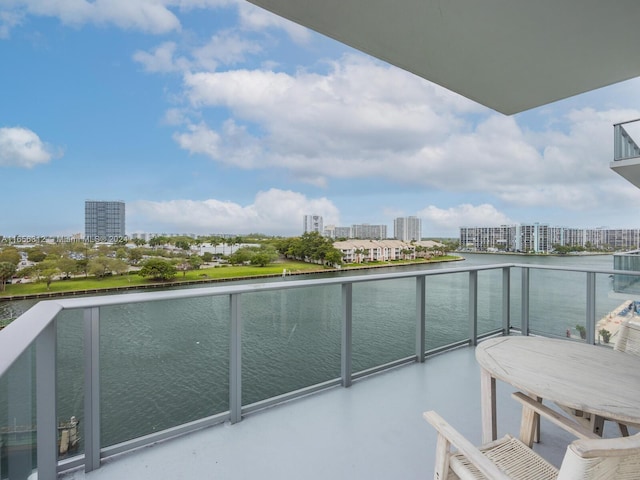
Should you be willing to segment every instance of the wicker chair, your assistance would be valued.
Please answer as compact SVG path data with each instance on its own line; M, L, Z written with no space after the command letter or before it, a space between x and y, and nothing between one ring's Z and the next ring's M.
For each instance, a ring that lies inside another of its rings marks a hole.
M614 346L614 350L633 355L640 356L640 324L628 320L621 323L617 334L617 338ZM622 436L629 436L628 426L620 423L618 423ZM640 428L640 425L634 424L629 425L636 428Z
M633 355L640 356L640 324L631 320L626 320L620 324L619 330L616 334L616 340L614 346L614 350ZM593 416L582 411L578 411L559 405L558 406L573 416L577 421L590 428L601 436L603 434L605 423L608 419L598 416ZM628 425L640 430L640 424L632 424L626 425L618 422L618 425L622 436L629 436Z
M596 435L581 426L532 400L528 402L525 395L518 394L530 419L533 411L581 437L568 446L561 467L558 469L549 463L519 440L509 435L501 439L478 448L474 446L436 413L432 411L424 412L424 417L438 432L435 463L434 480L616 480L638 480L640 473L640 434L628 437L610 439L592 438ZM451 453L451 446L458 450Z
M640 324L632 322L627 320L620 325L617 335L616 341L613 349L619 351L638 356L640 356Z

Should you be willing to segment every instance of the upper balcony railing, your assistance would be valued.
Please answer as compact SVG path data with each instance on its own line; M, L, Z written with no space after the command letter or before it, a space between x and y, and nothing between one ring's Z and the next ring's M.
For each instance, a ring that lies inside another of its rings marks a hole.
M512 264L502 264L463 268L453 268L225 286L42 301L0 332L0 479L26 480L36 468L39 480L56 478L58 472L83 466L86 472L100 467L101 459L224 421L235 423L251 412L332 386L348 387L356 379L404 363L425 361L425 357L463 344L475 345L481 337L518 331L599 343L600 319L608 321L630 299L611 292L611 275L640 276L640 272L562 268ZM80 423L79 433L67 421L73 415Z
M619 123L614 125L614 161L626 160L631 158L640 157L640 148L634 140L627 130L629 127L638 129L639 125L640 119L637 119Z

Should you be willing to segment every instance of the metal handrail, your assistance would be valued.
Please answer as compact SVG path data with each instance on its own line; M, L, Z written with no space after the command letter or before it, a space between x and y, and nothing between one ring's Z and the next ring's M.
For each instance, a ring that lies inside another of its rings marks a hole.
M37 379L37 415L38 429L38 469L40 479L55 479L58 470L84 465L86 472L99 467L101 459L166 438L225 421L238 422L243 415L267 406L339 384L347 388L354 379L394 366L413 361L423 362L425 357L424 331L425 321L424 294L426 277L462 273L469 273L469 339L459 343L474 345L478 342L477 314L478 271L502 270L502 328L489 334L508 334L511 328L510 316L510 273L513 268L520 268L522 272L521 334L529 334L529 272L533 269L587 273L587 331L591 332L587 339L587 343L595 343L595 274L640 276L640 272L634 272L611 269L592 269L512 263L430 270L421 270L270 283L234 285L77 298L65 298L41 301L5 328L0 336L0 377L4 375L23 352L35 343L37 347L36 365ZM231 330L230 367L230 411L104 449L100 449L99 338L100 307L135 303L207 297L226 296L230 299ZM339 284L342 288L343 321L342 330L341 377L251 405L241 405L241 343L242 320L239 298L242 294L323 286ZM352 372L351 347L352 286L358 283L397 279L416 278L416 342L415 355L373 368L365 372ZM85 340L85 455L59 463L55 454L55 448L56 408L51 399L56 397L55 372L55 320L61 310L84 310Z

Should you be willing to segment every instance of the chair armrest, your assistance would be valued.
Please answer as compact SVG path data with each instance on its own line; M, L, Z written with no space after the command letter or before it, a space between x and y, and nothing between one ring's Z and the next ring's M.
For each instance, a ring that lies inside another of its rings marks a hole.
M526 395L520 392L512 393L512 397L524 405L522 406L531 410L572 434L581 439L599 439L600 437L588 429L564 416Z
M462 454L488 478L495 480L513 480L508 476L486 457L483 453L461 434L450 425L439 415L433 411L423 412L423 418L427 421L435 428L439 435L443 437Z

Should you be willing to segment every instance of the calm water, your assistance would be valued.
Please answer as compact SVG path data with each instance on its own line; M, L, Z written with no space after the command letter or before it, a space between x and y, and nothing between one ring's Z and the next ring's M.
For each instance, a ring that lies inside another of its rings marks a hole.
M165 301L101 308L100 334L102 445L107 446L149 433L228 410L229 324L229 302L227 296L197 299ZM243 405L340 377L341 299L340 285L292 290L280 293L255 293L241 295L241 309L243 321ZM389 282L368 282L354 285L353 367L355 372L413 355L415 347L415 279L402 279ZM566 272L531 271L531 329L561 337L585 319L586 275ZM427 313L426 342L429 349L468 337L468 273L427 277L426 300ZM83 420L83 344L82 311L70 311L58 316L58 410L60 419L74 415ZM612 256L548 257L466 254L466 261L420 267L427 270L511 262L608 269L613 268ZM480 333L501 327L502 275L500 271L479 272L478 316ZM597 275L597 319L625 300L610 293L610 278L606 275ZM9 392L6 378L0 381L0 424L12 423L6 402L9 394L14 402L31 392ZM520 273L513 269L511 279L512 299L511 312L512 324L520 325ZM35 303L31 300L0 304L0 318L15 317ZM363 275L381 272L375 269L334 275ZM15 375L30 375L33 367L27 361L24 372Z

